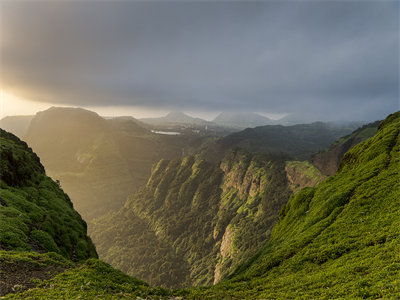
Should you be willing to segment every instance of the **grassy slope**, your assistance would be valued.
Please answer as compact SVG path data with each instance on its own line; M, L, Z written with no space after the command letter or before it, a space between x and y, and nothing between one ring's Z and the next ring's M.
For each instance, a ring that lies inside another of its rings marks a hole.
M399 263L400 241L398 230L400 225L399 214L399 147L400 111L389 116L382 124L374 137L354 147L344 156L338 173L324 181L315 188L305 188L290 199L281 213L281 218L274 230L271 239L261 251L249 261L238 268L228 281L210 288L195 288L188 291L188 297L210 297L221 298L231 296L235 298L377 298L396 298L399 294Z

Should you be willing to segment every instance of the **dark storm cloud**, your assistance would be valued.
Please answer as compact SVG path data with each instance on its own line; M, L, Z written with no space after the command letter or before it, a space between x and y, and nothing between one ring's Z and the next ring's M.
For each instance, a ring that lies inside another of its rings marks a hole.
M5 2L1 4L2 15L1 44L2 66L1 76L4 89L16 90L27 98L61 104L86 105L133 105L173 109L244 110L277 113L304 113L316 118L341 119L374 119L398 109L398 83L399 53L398 2L341 2L154 2L46 2Z

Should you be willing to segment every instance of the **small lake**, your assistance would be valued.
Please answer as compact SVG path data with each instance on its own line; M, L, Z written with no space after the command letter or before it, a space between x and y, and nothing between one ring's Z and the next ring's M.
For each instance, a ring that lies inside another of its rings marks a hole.
M166 131L160 131L152 130L150 131L157 134L170 135L178 135L182 134L180 132Z

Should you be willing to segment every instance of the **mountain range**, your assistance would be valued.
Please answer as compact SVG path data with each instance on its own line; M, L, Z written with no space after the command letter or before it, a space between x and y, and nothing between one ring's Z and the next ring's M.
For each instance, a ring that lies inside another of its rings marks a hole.
M161 159L175 159L187 155L202 154L208 161L219 162L231 148L240 147L255 152L296 154L300 151L310 154L327 146L340 136L351 132L350 128L332 127L318 124L293 127L269 126L260 127L224 137L216 137L212 132L207 135L193 134L191 130L175 137L151 132L151 127L131 117L122 117L105 119L93 112L77 108L53 108L39 113L31 119L30 124L22 138L38 153L49 175L60 183L73 200L77 209L88 221L110 210L118 210L123 204L127 197L147 182L153 165ZM312 141L307 144L300 137L306 135ZM262 140L253 131L265 135Z

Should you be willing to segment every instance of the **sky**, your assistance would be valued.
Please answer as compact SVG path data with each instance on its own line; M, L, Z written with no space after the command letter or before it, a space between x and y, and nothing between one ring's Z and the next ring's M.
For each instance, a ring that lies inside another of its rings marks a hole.
M388 114L399 109L399 1L138 1L6 1L0 2L0 91L0 117L11 114L28 114L54 106L79 106L95 110L104 115L158 116L169 111L184 111L208 119L223 111L236 112L256 112L276 118L289 114L312 121L321 120L338 121L382 119Z

